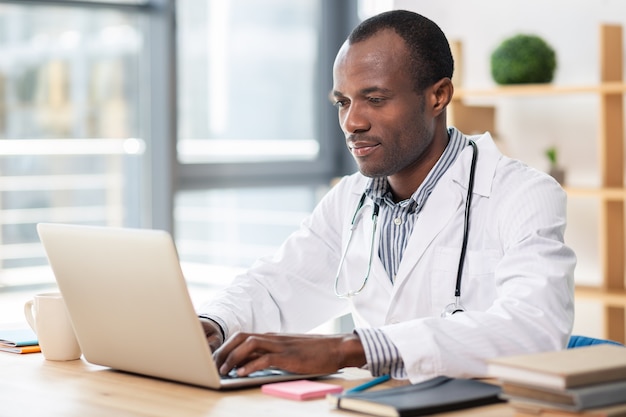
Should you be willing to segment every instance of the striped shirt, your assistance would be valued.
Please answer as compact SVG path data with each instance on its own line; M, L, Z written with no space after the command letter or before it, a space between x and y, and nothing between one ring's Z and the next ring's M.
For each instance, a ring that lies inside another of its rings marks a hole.
M450 139L448 145L440 158L423 182L409 199L395 203L386 177L371 178L365 192L369 198L380 203L380 241L378 255L391 281L394 282L404 251L420 212L439 180L452 165L468 143L468 139L458 130L451 127L448 131ZM403 362L398 350L391 340L380 329L366 328L354 329L359 336L364 347L368 365L373 375L389 374L394 378L403 379L407 377Z

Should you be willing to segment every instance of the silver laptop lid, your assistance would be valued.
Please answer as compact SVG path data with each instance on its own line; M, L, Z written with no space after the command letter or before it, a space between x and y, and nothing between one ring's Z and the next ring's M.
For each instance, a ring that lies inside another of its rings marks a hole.
M92 363L124 371L217 389L246 387L272 382L316 377L321 375L297 375L275 370L257 373L263 376L225 379L220 378L205 336L189 295L174 243L169 233L157 230L119 228L42 223L37 228L59 288L64 297L71 320L85 359Z
M215 388L220 387L220 379L203 332L190 299L174 244L169 234L163 231L50 224L39 224L37 229L65 302L86 361L121 370Z

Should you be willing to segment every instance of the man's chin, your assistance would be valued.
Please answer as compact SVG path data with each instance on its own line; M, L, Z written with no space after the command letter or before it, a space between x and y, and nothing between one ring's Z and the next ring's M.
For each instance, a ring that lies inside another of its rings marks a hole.
M368 169L365 167L359 166L358 168L360 173L365 176L371 178L376 178L385 177L388 175L385 173L381 172L378 170Z

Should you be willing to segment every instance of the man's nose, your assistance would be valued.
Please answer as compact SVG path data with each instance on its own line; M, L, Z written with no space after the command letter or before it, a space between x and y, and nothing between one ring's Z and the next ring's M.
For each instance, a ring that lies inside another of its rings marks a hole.
M370 124L369 120L366 116L366 114L360 106L353 103L347 110L343 118L342 127L345 133L351 134L366 131L370 129Z

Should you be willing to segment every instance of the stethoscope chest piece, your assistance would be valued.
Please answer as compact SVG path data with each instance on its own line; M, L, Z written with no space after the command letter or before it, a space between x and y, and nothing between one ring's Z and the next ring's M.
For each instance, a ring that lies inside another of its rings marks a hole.
M460 302L460 296L456 296L458 297L455 297L455 302L446 305L441 314L441 317L444 318L449 317L457 313L461 313L466 311L464 307Z

